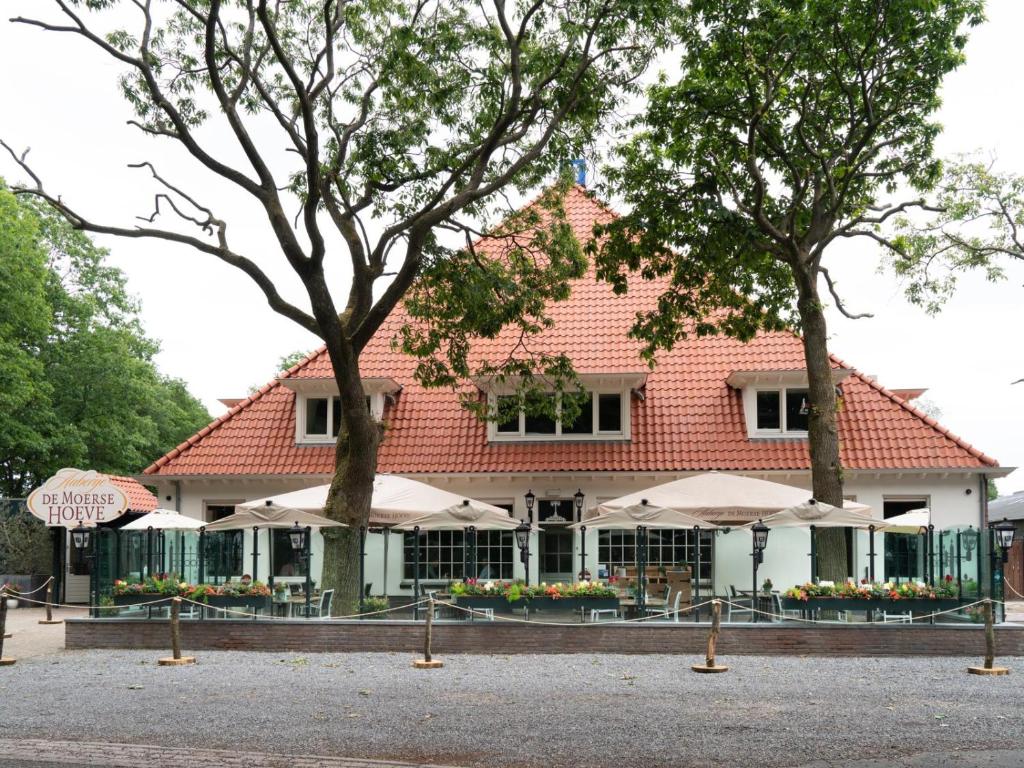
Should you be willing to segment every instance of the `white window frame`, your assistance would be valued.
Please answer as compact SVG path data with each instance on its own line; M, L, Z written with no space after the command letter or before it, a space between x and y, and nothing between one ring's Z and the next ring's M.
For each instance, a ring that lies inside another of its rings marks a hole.
M592 396L592 423L594 431L588 434L563 434L561 418L555 420L555 432L550 434L527 434L525 430L526 415L522 409L519 413L519 423L517 432L499 432L497 422L488 421L488 441L493 442L544 442L629 441L631 432L630 414L631 410L631 389L594 388L585 391ZM599 395L620 395L620 421L621 429L616 431L601 431L597 428L599 424ZM497 408L497 397L502 396L509 396L513 393L490 393L487 398L491 409Z
M789 386L766 386L749 388L750 395L747 399L749 417L748 422L748 429L751 436L756 437L776 437L781 436L807 438L808 430L788 430L786 410L786 402L787 392L793 390L808 391L809 398L809 391L807 386L801 384ZM757 400L759 392L773 392L779 394L780 414L780 429L762 429L758 427L757 416Z
M296 443L301 444L332 444L336 442L337 436L330 434L333 423L334 400L339 396L335 394L304 394L296 393ZM306 433L306 411L308 400L327 399L327 435ZM372 417L378 421L383 420L384 398L384 393L370 393L366 395L370 402L370 412Z

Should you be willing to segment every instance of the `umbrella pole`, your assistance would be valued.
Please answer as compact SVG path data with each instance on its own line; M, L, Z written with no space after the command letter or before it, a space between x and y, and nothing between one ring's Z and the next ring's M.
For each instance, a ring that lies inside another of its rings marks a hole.
M304 549L305 571L305 610L307 619L311 618L311 526L306 526L304 539L305 545Z
M252 578L255 582L257 578L258 566L258 527L253 525L253 538L252 561Z
M198 553L198 574L197 583L201 584L205 582L205 546L206 528L205 525L199 528Z
M586 526L582 526L580 529L580 552L581 564L579 580L583 581L583 576L587 570L586 565Z
M816 543L816 526L809 526L810 536L810 548L811 570L811 582L816 584L818 581L817 558Z
M383 529L384 541L384 561L383 584L383 596L387 599L388 591L387 577L388 575L388 561L390 529L386 527Z
M701 532L699 526L694 526L693 534L694 536L694 565L691 577L691 581L693 589L693 600L695 604L700 605L700 585L699 581L700 577L701 555L700 549L701 539ZM699 607L695 614L695 622L699 622Z
M873 584L875 581L875 526L870 524L869 529L869 579Z
M420 526L415 526L413 530L414 538L414 620L418 621L419 615L419 606L420 588L419 584L420 548Z
M359 531L359 542L360 546L359 563L359 581L360 585L359 602L359 609L361 614L364 607L365 583L365 562L366 526L360 526Z

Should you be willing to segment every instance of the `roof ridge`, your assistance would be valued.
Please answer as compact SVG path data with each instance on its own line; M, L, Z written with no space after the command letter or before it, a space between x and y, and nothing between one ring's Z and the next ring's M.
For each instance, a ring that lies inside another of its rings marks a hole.
M917 418L933 430L966 451L975 458L990 466L996 467L1000 466L997 460L989 456L950 430L909 402L900 397L880 383L864 374L860 370L841 359L836 355L830 353L830 358L842 367L851 371L851 375L855 376Z
M141 472L145 475L154 474L162 467L182 454L208 435L232 419L239 413L255 403L266 394L280 385L280 378L276 378L245 398L219 417L214 420L181 443L154 461ZM290 376L309 363L322 352L325 347L321 347L308 355L285 372L285 377Z

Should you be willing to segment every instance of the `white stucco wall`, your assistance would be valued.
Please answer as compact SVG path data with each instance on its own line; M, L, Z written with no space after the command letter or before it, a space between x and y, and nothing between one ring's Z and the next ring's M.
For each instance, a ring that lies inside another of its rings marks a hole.
M680 474L651 474L575 474L557 475L414 477L445 489L491 503L513 503L516 518L527 517L523 495L531 488L538 498L567 499L579 488L585 493L588 506L684 476ZM845 486L846 494L872 507L880 518L884 497L920 496L929 502L937 529L953 526L981 525L979 476L967 473L882 473L848 472ZM326 482L327 478L283 478L180 480L180 498L174 483L167 481L158 482L158 496L162 505L202 520L206 504L231 503L260 498ZM806 581L810 577L809 533L801 530L772 531L757 581L770 578L778 589ZM716 536L714 587L717 594L726 594L730 585L749 590L751 583L751 539L745 531L735 531ZM373 584L373 593L380 594L384 586L384 536L370 534L367 541L366 580ZM408 594L409 588L401 588L403 557L400 534L390 534L387 563L387 593ZM809 489L808 473L753 473L759 477ZM854 549L858 577L866 575L868 563L867 533L857 534ZM598 532L587 531L587 567L596 575L598 560ZM266 579L268 564L266 534L261 534L257 577ZM322 559L322 539L313 535L313 577L318 580ZM883 535L876 536L876 576L882 577ZM531 542L531 580L537 580L537 535ZM245 570L251 570L251 531L245 535ZM516 553L515 576L524 576ZM576 538L576 563L579 557L579 537Z

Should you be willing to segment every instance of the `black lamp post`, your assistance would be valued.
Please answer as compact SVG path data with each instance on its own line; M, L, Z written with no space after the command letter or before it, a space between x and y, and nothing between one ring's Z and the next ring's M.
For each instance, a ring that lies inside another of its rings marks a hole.
M1014 540L1015 532L1015 526L1005 518L1000 523L994 526L998 543L1001 549L1001 556L1003 565L1008 562L1009 552Z
M301 527L297 521L288 531L289 539L293 552L304 565L305 577L305 615L309 619L311 611L311 577L310 570L309 535L310 531L309 527Z
M531 488L524 496L528 515L528 520L531 524L533 521L533 514L536 497Z
M768 535L770 530L760 519L751 528L753 540L753 549L752 553L753 567L753 579L751 599L752 619L753 622L758 622L758 608L757 604L759 591L757 581L758 579L757 574L759 565L763 562L763 553L766 547Z
M78 525L71 530L72 542L80 557L90 562L89 577L89 595L90 617L96 618L97 592L97 548L98 533L94 537L91 531L80 521Z
M529 523L524 520L514 530L517 544L520 550L520 559L524 566L525 574L525 584L529 587L529 539L531 531L531 527Z
M589 580L590 575L586 565L586 526L581 526L580 531L580 566L579 581ZM576 515L576 523L582 522L582 518L585 496L580 488L578 489L573 498Z

